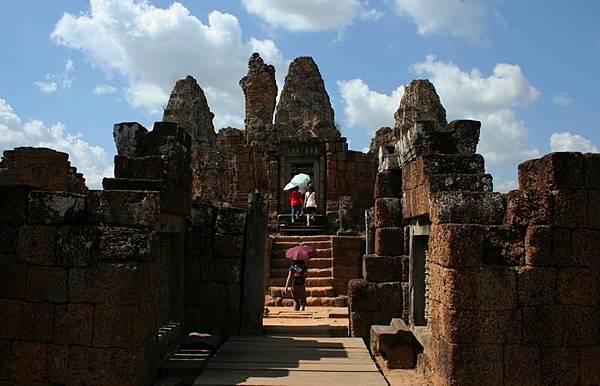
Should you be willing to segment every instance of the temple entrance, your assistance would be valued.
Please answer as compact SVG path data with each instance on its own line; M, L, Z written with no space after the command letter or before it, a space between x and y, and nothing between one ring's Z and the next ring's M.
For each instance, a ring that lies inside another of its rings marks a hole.
M321 158L287 158L281 166L280 183L280 191L279 212L281 214L288 214L290 210L289 205L289 195L287 192L283 192L283 188L290 180L295 175L301 173L309 175L314 188L317 193L318 201L318 212L322 212L324 209L324 201L325 193L323 189L324 185L321 177Z

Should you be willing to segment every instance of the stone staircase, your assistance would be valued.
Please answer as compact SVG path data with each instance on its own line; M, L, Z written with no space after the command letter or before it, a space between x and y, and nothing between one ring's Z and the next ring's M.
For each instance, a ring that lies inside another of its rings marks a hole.
M347 297L336 294L334 289L332 243L330 236L277 236L273 239L271 259L269 287L266 296L266 306L293 306L291 291L284 291L290 260L285 257L286 250L301 243L313 247L317 252L317 256L309 261L308 277L306 282L307 300L307 306L343 307L347 305Z

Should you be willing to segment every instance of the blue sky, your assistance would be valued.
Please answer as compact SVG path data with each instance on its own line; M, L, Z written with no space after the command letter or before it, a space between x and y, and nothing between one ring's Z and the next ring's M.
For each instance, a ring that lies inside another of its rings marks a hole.
M350 147L359 150L367 146L375 129L393 123L393 113L397 108L405 85L415 78L429 78L435 84L450 119L471 118L482 120L482 132L479 150L486 158L487 170L493 173L496 189L503 191L516 187L516 167L519 162L556 150L597 151L600 144L598 96L600 92L600 2L592 0L568 2L557 0L500 1L456 0L242 0L136 1L132 0L46 1L21 0L0 2L0 40L4 53L0 65L0 150L22 145L50 146L71 153L72 163L85 173L90 186L99 187L102 176L111 174L114 151L112 124L122 121L139 121L147 126L159 119L174 80L192 73L206 91L217 129L227 125L243 127L243 95L237 83L245 73L248 56L257 49L268 62L275 65L281 88L289 61L300 55L313 56L320 68L343 134L349 139Z

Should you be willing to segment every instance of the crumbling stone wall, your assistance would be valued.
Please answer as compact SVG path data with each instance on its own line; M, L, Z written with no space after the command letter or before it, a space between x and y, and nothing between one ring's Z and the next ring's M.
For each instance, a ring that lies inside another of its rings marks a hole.
M66 153L60 152L46 148L19 147L12 150L8 150L4 151L2 159L0 162L0 185L14 185L18 184L32 186L41 189L70 192L79 193L84 193L87 189L83 175L77 172L76 168L71 166Z
M477 383L516 384L598 384L600 380L600 285L600 274L596 262L599 226L598 213L600 194L598 181L600 158L599 154L553 153L542 158L525 162L519 166L520 189L504 195L496 193L454 193L436 194L431 198L432 234L431 241L433 314L432 325L432 343L430 359L432 380L437 384Z
M154 227L159 213L158 193L89 191L86 195L72 193L40 191L21 185L0 185L0 316L0 382L15 382L19 384L110 384L133 385L149 384L153 381L156 367L156 333L158 325L159 303L154 287L158 285L160 267L153 252Z
M400 169L390 169L378 173L374 191L375 195L374 222L375 233L374 254L367 254L363 256L362 279L351 280L348 286L350 321L350 336L368 338L371 326L375 324L389 324L392 318L407 317L408 301L408 258L405 254L404 241L404 235L402 225L402 177Z

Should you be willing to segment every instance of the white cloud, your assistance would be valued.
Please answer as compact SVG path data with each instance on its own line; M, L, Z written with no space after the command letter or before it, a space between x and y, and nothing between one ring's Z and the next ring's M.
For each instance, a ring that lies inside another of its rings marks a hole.
M61 73L57 74L46 74L46 81L37 81L33 84L38 88L40 92L47 93L53 93L58 91L59 87L63 89L69 89L72 85L74 79L73 74L75 70L73 61L70 59L66 59L64 67Z
M66 132L63 123L57 123L51 126L46 126L42 121L31 119L24 123L14 112L12 108L5 100L0 98L0 149L10 149L20 146L46 147L65 152L70 155L71 164L84 174L87 186L93 188L100 188L103 176L112 176L113 169L106 152L102 147L91 145L84 140L82 134L73 134Z
M55 82L51 82L38 81L34 82L34 84L38 88L40 92L47 93L53 93L57 91L58 89L58 84Z
M251 39L245 43L242 39L242 31L237 18L230 14L214 11L210 13L206 25L181 4L176 2L164 9L156 7L149 3L130 0L90 0L90 12L79 15L65 13L50 36L55 42L83 52L94 66L100 68L109 74L116 73L124 77L128 83L125 92L126 99L133 105L154 113L160 113L176 80L190 74L196 78L206 94L210 108L215 114L215 127L234 126L243 126L243 94L238 83L240 78L246 74L248 59L254 48L264 49L269 59L281 60L281 55L275 44L269 40ZM271 61L280 71L282 63Z
M343 100L345 116L350 127L365 130L371 133L383 126L393 126L394 122L394 112L398 107L402 96L404 92L404 86L400 86L389 95L384 94L371 90L367 84L361 79L351 79L337 82Z
M473 43L480 43L485 40L484 29L484 23L488 13L487 8L477 0L392 0L393 6L395 10L399 15L411 18L416 25L419 35L428 36L435 34L447 34L464 39Z
M115 87L110 85L104 84L100 84L94 87L93 93L96 95L108 95L116 93L119 90Z
M375 21L381 19L384 15L385 17L385 13L379 10L375 9L366 9L361 12L360 17L363 20Z
M552 134L550 140L550 146L552 152L599 152L598 147L594 145L591 141L577 134L573 134L569 132L558 132Z
M483 76L477 68L466 72L453 63L439 61L433 56L428 56L425 61L413 65L413 70L420 76L428 77L433 83L451 119L474 119L482 121L481 139L478 149L485 157L491 170L504 166L514 166L521 161L541 155L538 149L531 147L528 142L528 130L524 122L516 116L515 108L527 105L536 101L540 93L524 76L519 65L502 63L497 63L490 76Z
M307 31L311 32L331 30L340 30L351 24L358 17L365 17L369 18L379 17L379 11L373 10L365 10L362 3L358 0L288 0L284 1L278 0L242 0L242 4L247 11L258 16L271 26L297 32L302 31Z
M552 102L558 105L565 107L569 106L572 102L572 100L566 91L561 91L560 93L556 95L552 98Z
M505 193L514 190L518 189L518 183L513 179L506 180L501 178L494 177L494 182L493 180L494 187L494 191Z

